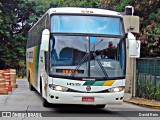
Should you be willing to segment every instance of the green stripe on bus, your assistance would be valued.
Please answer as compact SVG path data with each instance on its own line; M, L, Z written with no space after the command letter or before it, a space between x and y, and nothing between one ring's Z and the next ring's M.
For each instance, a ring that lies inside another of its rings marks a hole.
M88 85L91 86L101 86L106 82L104 81L87 81L82 85L86 86Z
M96 82L94 81L87 81L82 85L86 86L87 85L91 86Z
M92 85L95 86L102 86L103 85L105 81L97 81Z
M114 80L107 80L105 81L87 81L82 85L87 86L110 86L116 81Z
M38 74L39 62L39 57L40 49L40 45L36 45L38 46L34 46L36 47L35 54L35 75L34 79L38 78ZM37 87L37 82L36 81L38 80L35 80L35 84Z

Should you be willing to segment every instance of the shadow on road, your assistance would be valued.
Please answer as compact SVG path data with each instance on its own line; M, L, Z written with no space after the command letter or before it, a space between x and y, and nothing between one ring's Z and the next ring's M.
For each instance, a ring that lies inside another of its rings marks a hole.
M115 111L111 111L104 108L97 108L96 106L86 105L81 105L65 104L50 104L49 108L48 106L47 108L50 110L43 113L45 113L44 115L48 117L49 116L54 117L52 116L60 117L58 116L69 117L122 117L119 113ZM42 100L41 96L36 90L35 92L40 99Z
M74 105L70 104L72 105L66 104L68 105L52 105L48 108L52 108L54 112L52 113L56 114L60 114L58 115L77 117L77 116L80 117L99 117L97 116L102 117L123 117L120 114L114 111L110 111L106 109L100 108L96 108L95 106L79 105Z

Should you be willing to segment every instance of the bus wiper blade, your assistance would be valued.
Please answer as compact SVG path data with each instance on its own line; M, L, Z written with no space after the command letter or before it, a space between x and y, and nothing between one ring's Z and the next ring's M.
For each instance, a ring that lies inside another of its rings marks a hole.
M108 75L101 63L99 59L97 59L97 62L102 70L106 78L107 76L108 78ZM92 49L103 41L103 39L101 39L98 43L94 45ZM95 50L93 54L96 59L97 55L95 54Z
M96 61L97 59L97 62L102 70L106 78L107 77L108 79L108 75L103 66L99 59L97 57ZM93 54L96 59L97 54L96 56L95 51Z
M69 77L72 77L83 63L87 58L89 54L87 54L87 47L85 43L86 53L86 54L81 60L74 70Z
M85 55L80 62L76 67L69 77L72 77L83 63L87 58L89 54L90 53L87 54ZM107 76L108 78L108 75L104 68L98 58L97 61L97 62L102 70L106 78ZM93 46L91 50L96 46L104 40L102 38L101 41L100 41L95 45ZM93 54L96 59L97 54L96 56L95 51ZM87 53L87 49L86 52Z
M88 54L86 54L81 60L74 70L69 77L72 77L76 72L86 59L88 56Z

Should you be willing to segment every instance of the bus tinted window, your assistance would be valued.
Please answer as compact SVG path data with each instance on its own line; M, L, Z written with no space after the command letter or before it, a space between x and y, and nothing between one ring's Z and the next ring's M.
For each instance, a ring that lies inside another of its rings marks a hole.
M51 32L56 33L56 32L65 33L80 33L97 34L101 34L118 35L124 35L122 24L122 22L120 18L116 17L111 17L93 16L82 16L64 15L55 15L51 17Z

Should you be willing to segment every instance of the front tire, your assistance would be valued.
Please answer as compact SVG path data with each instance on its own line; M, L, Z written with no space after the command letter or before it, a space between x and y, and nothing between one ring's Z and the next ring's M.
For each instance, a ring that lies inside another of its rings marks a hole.
M30 76L28 78L29 85L29 89L32 91L35 91L35 89L32 85L31 83Z

